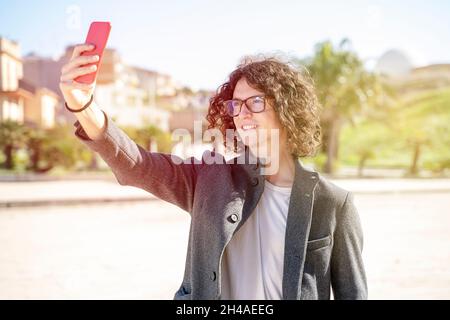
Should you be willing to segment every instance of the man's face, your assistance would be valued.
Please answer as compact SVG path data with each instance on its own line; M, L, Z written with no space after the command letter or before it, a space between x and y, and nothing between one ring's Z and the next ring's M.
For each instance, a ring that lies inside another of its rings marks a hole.
M284 132L278 119L276 112L266 98L265 100L265 110L259 113L252 113L245 104L242 104L241 110L239 115L233 118L239 136L245 145L249 147L253 154L257 155L259 157L266 158L276 146L279 151L281 141L285 138ZM250 97L264 95L264 93L251 87L247 82L245 78L241 78L237 83L233 95L233 99L237 99L244 100ZM273 145L278 143L278 146Z

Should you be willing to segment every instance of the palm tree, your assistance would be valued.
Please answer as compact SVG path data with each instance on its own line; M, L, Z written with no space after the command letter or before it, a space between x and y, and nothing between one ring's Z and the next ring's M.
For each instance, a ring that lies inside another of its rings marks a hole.
M45 131L40 128L29 128L27 131L27 146L29 154L30 163L27 169L30 169L35 172L39 172L39 163L42 158L43 154L42 152L43 146L46 142L46 136Z
M7 121L0 122L0 147L3 151L6 158L3 168L11 170L14 166L13 161L13 154L15 150L24 146L26 142L26 127L18 122L10 120L5 120Z
M363 63L354 52L350 50L348 40L344 38L336 49L330 41L320 43L316 46L314 56L303 61L314 80L319 100L323 107L321 117L323 132L323 148L326 155L326 159L323 170L327 173L334 174L336 160L338 159L339 137L343 124L348 121L353 121L355 115L365 112L369 114L371 106L384 104L382 97L384 86L376 75L365 70Z

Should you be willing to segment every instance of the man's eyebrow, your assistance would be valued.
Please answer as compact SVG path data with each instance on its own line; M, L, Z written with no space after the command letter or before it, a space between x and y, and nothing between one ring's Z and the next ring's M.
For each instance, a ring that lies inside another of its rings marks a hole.
M262 93L256 93L258 94L253 94L246 97L247 98L235 97L233 96L232 100L233 99L244 100L249 98L252 97L265 95Z

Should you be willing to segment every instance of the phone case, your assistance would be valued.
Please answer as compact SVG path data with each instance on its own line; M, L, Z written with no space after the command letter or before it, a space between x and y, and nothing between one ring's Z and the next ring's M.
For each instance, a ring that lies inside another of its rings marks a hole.
M78 77L75 79L77 82L89 84L93 83L96 80L101 63L103 55L104 50L106 46L109 35L111 28L111 24L108 22L101 22L97 21L91 23L85 43L93 44L95 45L95 49L91 51L86 51L81 54L82 56L93 55L98 55L100 59L96 62L84 66L97 65L97 69L95 72Z

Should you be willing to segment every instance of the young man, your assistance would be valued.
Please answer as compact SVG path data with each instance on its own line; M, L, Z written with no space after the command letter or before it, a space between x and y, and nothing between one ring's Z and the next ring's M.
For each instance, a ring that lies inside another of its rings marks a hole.
M95 85L80 84L72 79L95 70L81 66L96 58L79 56L82 52L90 49L87 45L75 47L71 61L62 68L61 87L68 107L77 117L75 134L85 144L100 155L110 167L120 184L142 188L162 199L174 203L191 214L191 224L184 278L174 299L329 299L331 288L335 299L367 299L367 286L362 257L363 237L359 218L350 193L329 182L316 172L303 167L298 158L313 155L320 141L320 130L317 100L311 85L299 71L275 59L245 62L232 72L228 81L220 87L211 99L207 117L211 128L217 128L226 141L227 130L235 130L244 150L239 157L226 161L221 155L204 153L202 161L179 161L172 155L148 152L131 140L91 99Z

